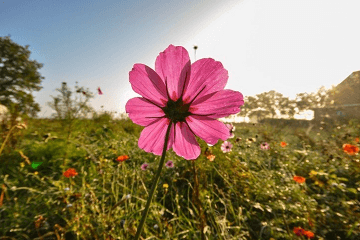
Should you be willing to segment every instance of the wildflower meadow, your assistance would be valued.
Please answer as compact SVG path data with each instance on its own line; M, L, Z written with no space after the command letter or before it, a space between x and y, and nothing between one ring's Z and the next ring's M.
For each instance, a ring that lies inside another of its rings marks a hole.
M142 96L128 100L126 107L127 116L121 119L114 117L113 113L104 111L95 113L90 117L81 117L81 111L91 111L86 107L91 94L86 88L76 88L80 97L77 111L70 110L74 105L61 108L61 97L55 97L53 106L57 111L57 117L49 119L26 118L4 128L0 152L0 239L147 239L202 239L222 239L226 240L255 239L360 239L360 158L359 153L360 121L356 119L325 121L309 121L302 125L296 125L293 121L249 123L225 123L217 119L239 113L244 102L242 93L224 88L229 76L223 65L212 58L201 59L191 64L187 51L183 48L171 45L156 57L155 70L139 62L129 71L129 80L133 90ZM69 90L65 83L59 91L66 97ZM99 87L96 94L107 95Z

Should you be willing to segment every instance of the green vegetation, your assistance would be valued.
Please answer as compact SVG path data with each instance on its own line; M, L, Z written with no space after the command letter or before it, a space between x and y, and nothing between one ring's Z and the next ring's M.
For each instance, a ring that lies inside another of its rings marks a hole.
M211 147L198 138L203 154L195 161L186 161L171 151L167 152L166 159L174 162L174 168L164 168L143 232L144 239L200 239L202 230L206 239L307 239L294 235L293 227L300 227L314 233L316 239L360 239L360 210L359 206L360 176L360 155L348 155L342 147L345 143L356 145L356 137L360 137L360 122L353 120L345 123L318 123L308 132L308 126L289 126L273 123L255 124L236 124L235 137L227 140L233 144L231 153L223 153L220 148L222 141ZM6 145L0 157L0 239L131 239L135 234L148 194L152 178L160 157L143 151L136 145L142 128L127 119L114 120L109 113L95 114L93 119L73 119L70 136L61 119L28 119L27 128L16 128L13 133L17 140L16 149ZM70 168L75 169L78 174L73 177L64 177L64 172ZM301 176L307 179L302 184L293 180L293 176ZM266 141L270 146L270 150L262 150L259 145ZM36 170L30 164L34 162L43 162ZM150 166L144 171L139 167L145 162ZM212 162L206 157L211 154L216 157ZM280 142L288 143L282 148ZM119 157L124 155L128 155L129 159Z

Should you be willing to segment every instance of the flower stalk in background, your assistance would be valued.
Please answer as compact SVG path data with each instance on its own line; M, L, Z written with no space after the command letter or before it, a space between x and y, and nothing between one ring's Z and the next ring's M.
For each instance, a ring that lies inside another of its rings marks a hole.
M26 129L27 127L26 123L19 123L15 125L14 125L9 131L6 136L5 139L2 144L0 148L0 157L1 155L1 154L6 144L9 139L11 134L15 128L22 129Z
M240 112L240 106L244 104L243 96L240 92L229 90L224 90L228 77L228 73L221 63L209 58L201 59L191 64L189 55L184 47L170 45L167 49L159 54L155 63L155 71L144 64L135 64L129 74L130 83L134 91L142 96L130 99L126 105L126 111L133 122L145 127L141 133L138 143L139 147L156 155L161 155L159 166L153 181L152 187L135 238L139 239L164 163L166 151L172 148L176 154L188 160L196 159L201 153L200 147L196 140L195 135L212 145L216 144L219 139L226 141L230 136L230 132L226 125L216 119Z

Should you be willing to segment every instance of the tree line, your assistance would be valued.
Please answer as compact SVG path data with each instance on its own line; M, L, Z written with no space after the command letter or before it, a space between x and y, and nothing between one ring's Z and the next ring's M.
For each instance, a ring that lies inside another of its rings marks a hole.
M311 110L315 108L321 108L333 105L332 99L335 92L335 88L327 89L323 86L318 89L318 92L305 93L298 93L295 99L290 99L282 94L273 90L266 92L261 93L254 96L245 96L244 99L245 104L241 107L241 111L238 116L251 118L255 116L260 120L266 118L274 118L280 115L285 118L293 119L295 115L307 110Z
M0 103L9 109L10 119L14 122L17 117L21 117L28 116L35 117L40 110L39 104L35 102L33 92L41 89L41 82L43 78L39 72L39 70L43 65L34 60L30 60L30 53L28 45L24 47L14 42L8 37L0 37ZM290 99L273 90L252 96L245 96L245 104L241 107L241 111L238 115L242 117L251 117L255 116L259 119L267 118L274 118L280 114L291 119L297 114L309 109L325 107L332 104L331 100L334 92L334 88L328 89L321 87L316 93L301 93L297 94L295 99ZM60 88L56 89L61 95L53 97L53 102L47 103L55 112L54 117L61 119L72 119L79 115L86 115L92 108L87 104L93 96L89 90L81 87L76 86L76 93L79 97L72 100L73 93L64 82Z

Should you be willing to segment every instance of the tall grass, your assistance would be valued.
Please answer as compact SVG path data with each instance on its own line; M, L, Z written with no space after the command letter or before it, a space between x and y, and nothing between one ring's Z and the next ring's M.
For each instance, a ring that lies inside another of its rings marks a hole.
M294 226L312 231L317 239L360 239L360 207L359 202L360 180L360 168L359 155L348 155L341 149L344 143L357 144L354 139L360 136L360 122L355 120L342 124L319 123L307 132L308 126L288 127L265 124L236 124L235 137L228 140L234 145L230 154L220 151L221 141L211 147L199 139L202 150L201 156L195 161L186 161L169 150L165 159L174 161L174 167L164 169L142 235L144 239L302 239L293 233ZM91 119L75 120L70 137L58 121L46 119L29 119L28 128L22 130L16 149L8 149L0 157L0 184L2 188L0 214L0 239L133 239L144 208L159 157L138 148L137 143L142 128L127 120L115 120L110 115L100 114ZM69 168L75 168L79 175L69 178L62 174ZM306 183L300 184L293 180L294 175L306 177ZM24 158L32 162L43 162L37 169L33 169ZM216 158L210 162L204 153L207 148ZM269 142L270 150L260 150L261 142ZM115 160L122 155L128 155L130 159L120 162ZM150 166L144 171L139 167L145 162ZM281 141L288 143L286 147L279 146Z

